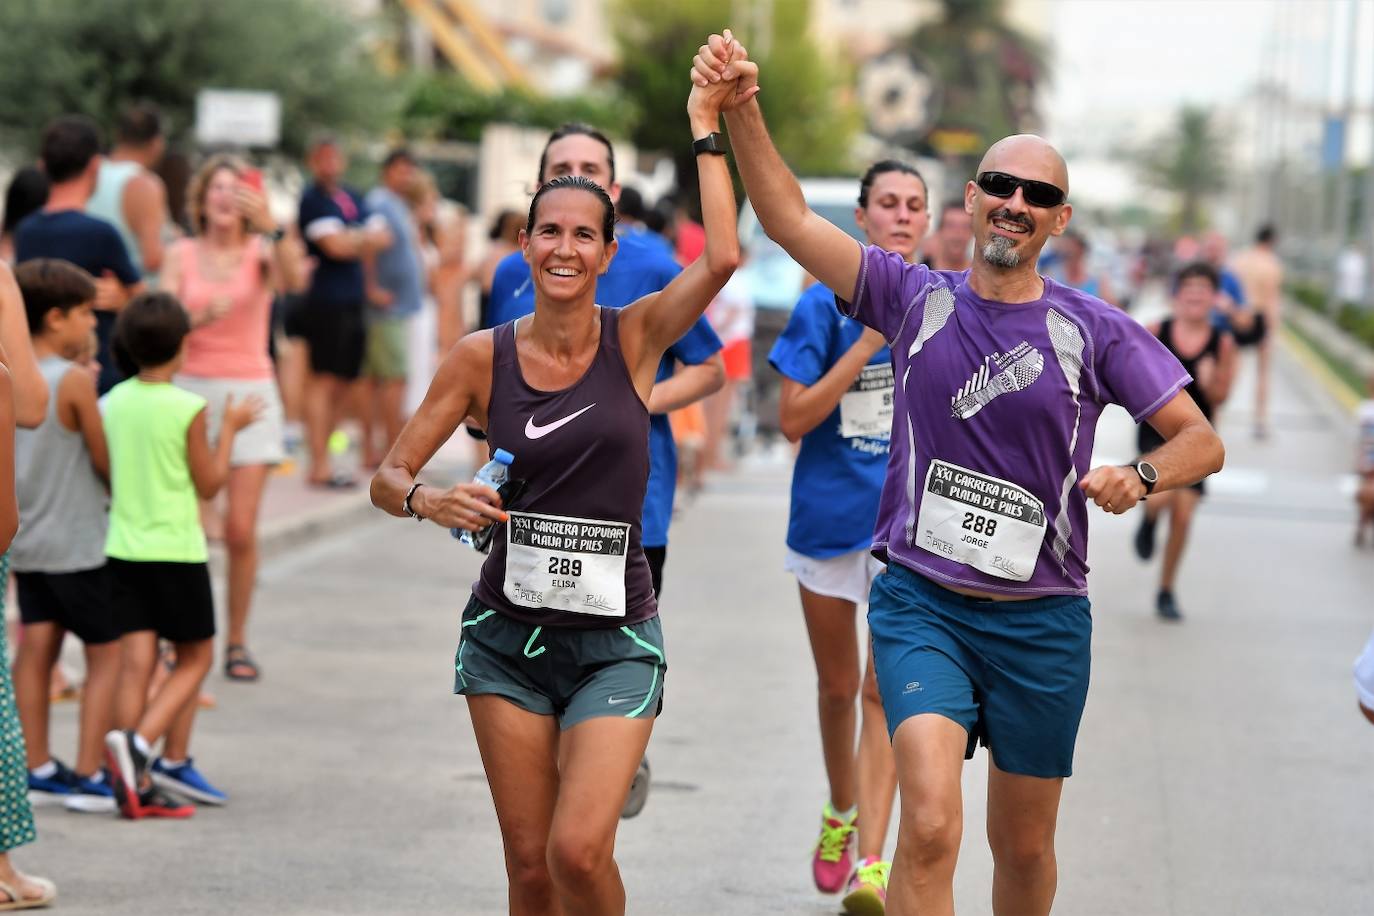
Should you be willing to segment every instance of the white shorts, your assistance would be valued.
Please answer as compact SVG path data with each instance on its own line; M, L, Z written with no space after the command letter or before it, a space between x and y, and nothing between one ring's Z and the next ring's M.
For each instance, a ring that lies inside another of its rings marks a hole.
M275 379L232 379L179 375L174 379L176 386L205 398L207 402L207 435L212 447L217 442L227 396L232 395L236 404L251 395L257 395L266 405L259 419L236 433L231 452L230 466L275 465L285 460L284 433L284 411Z
M1374 633L1371 633L1370 639L1355 664L1354 669L1355 682L1357 694L1360 704L1369 710L1374 711Z
M857 605L866 605L873 580L886 567L866 549L823 559L809 557L787 548L783 569L795 575L800 585L815 594L849 601Z

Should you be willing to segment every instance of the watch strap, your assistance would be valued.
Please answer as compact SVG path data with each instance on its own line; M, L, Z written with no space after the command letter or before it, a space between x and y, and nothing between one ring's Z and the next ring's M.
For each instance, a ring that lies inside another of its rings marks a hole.
M1155 473L1155 479L1151 480L1141 471L1141 465L1143 462L1138 460L1129 465L1136 473L1145 488L1146 495L1152 494L1157 484L1158 480L1157 470ZM1153 471L1154 466L1150 465Z
M724 156L727 152L722 134L713 131L706 136L696 140L692 144L693 154L698 155L706 153Z

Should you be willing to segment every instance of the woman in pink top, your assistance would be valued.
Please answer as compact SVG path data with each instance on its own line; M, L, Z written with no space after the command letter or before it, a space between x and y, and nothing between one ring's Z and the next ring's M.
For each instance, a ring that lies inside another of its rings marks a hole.
M285 459L282 408L268 349L273 293L302 286L303 259L270 214L259 176L234 157L219 155L210 158L190 181L187 212L195 235L175 243L167 254L161 278L163 288L176 294L191 314L194 329L187 339L185 361L175 383L208 399L209 437L217 439L227 397L239 402L256 394L267 406L258 420L238 433L233 444L224 537L229 556L228 590L229 622L224 672L231 680L254 681L260 670L246 648L246 628L257 571L256 521L269 468Z

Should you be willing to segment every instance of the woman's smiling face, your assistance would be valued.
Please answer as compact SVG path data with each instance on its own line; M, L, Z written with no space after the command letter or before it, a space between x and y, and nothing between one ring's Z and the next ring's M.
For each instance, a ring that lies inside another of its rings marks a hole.
M537 201L532 230L522 233L521 244L537 290L549 299L562 300L576 299L595 289L596 280L609 264L616 248L614 240L603 238L604 206L590 191L574 188L559 188L543 194Z

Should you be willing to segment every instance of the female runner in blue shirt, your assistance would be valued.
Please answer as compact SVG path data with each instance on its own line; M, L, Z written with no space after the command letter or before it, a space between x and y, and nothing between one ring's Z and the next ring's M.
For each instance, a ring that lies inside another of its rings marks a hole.
M797 579L818 677L820 732L830 794L822 815L821 835L813 855L813 877L819 890L832 894L846 887L845 908L854 913L882 913L889 865L882 853L896 787L896 773L869 650L862 691L862 728L855 753L855 701L861 678L855 616L858 605L866 603L872 579L882 565L869 553L888 456L892 409L893 373L889 350L880 334L839 313L834 292L818 282L802 293L789 322L770 354L770 362L783 376L780 405L781 429L790 441L802 440L793 475L786 567ZM862 179L854 218L870 243L913 261L929 226L927 188L915 167L887 159L871 166Z

